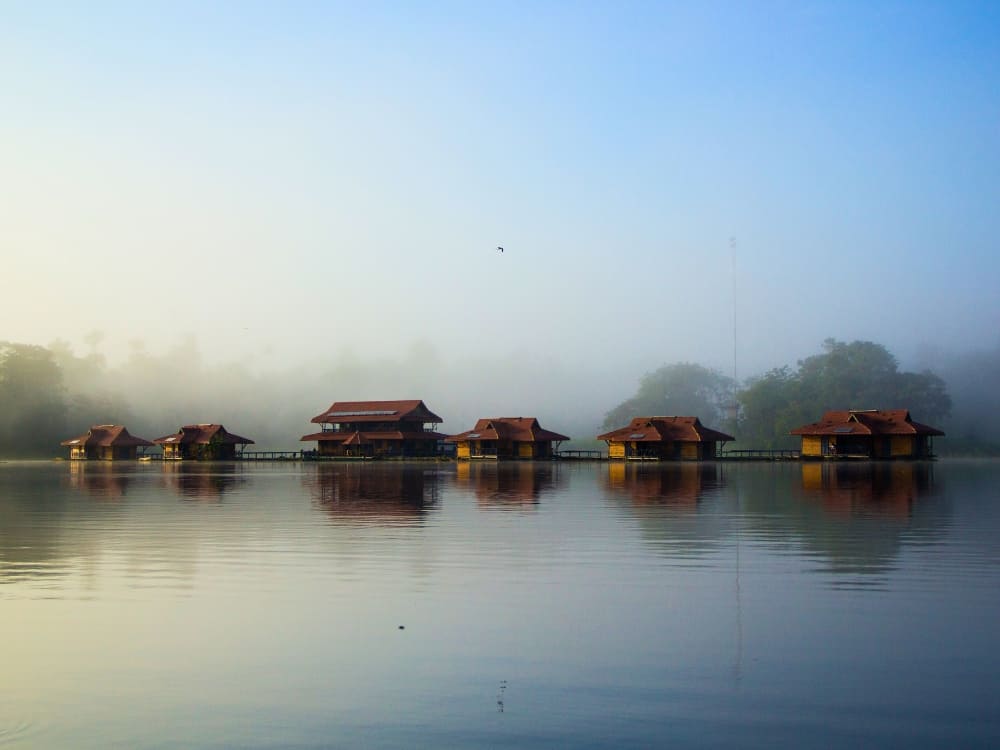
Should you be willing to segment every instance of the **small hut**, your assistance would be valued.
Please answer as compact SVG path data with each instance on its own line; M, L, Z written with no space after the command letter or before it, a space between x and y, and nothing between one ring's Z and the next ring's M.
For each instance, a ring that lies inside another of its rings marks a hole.
M429 410L422 400L398 400L394 401L363 401L335 402L326 410L310 421L321 426L321 431L301 436L300 441L317 441L317 453L324 457L430 457L438 454L438 444L445 436L435 431L435 426L441 423L441 418Z
M230 460L238 458L247 444L254 444L253 440L229 432L220 424L195 424L182 426L177 433L158 438L152 442L163 447L163 460L180 460L184 459L205 460Z
M456 457L460 459L549 459L553 457L553 443L558 444L571 438L564 435L542 428L536 417L495 417L479 419L473 429L447 438L448 442L457 444Z
M138 447L148 447L154 445L150 441L130 435L124 425L94 425L84 434L78 437L62 441L61 445L70 448L70 460L136 460Z
M827 411L820 421L791 430L789 434L799 436L802 440L800 454L802 458L918 459L933 457L932 437L945 435L942 430L913 421L907 409L887 410L859 410Z
M635 460L701 460L714 459L717 454L717 444L735 440L732 436L704 426L696 416L653 416L649 417L635 417L627 426L599 435L598 439L606 441L608 445L608 457L612 459Z

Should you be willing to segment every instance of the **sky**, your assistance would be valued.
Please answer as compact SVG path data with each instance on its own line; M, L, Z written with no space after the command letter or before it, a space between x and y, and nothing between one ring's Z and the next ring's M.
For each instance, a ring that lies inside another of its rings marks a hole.
M94 331L112 360L137 344L162 351L193 335L205 358L270 366L428 350L445 361L551 362L553 371L617 373L630 382L660 364L692 360L744 378L818 352L825 337L883 342L903 361L931 345L951 350L998 344L1000 327L1000 5L986 2L524 3L171 3L0 3L0 340L44 344L60 338L83 350Z

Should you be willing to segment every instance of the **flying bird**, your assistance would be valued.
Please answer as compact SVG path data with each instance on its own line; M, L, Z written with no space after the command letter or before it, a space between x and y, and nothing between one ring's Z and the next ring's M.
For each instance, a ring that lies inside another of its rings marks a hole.
M504 248L501 246L497 246L497 250L501 252L502 253L504 252Z

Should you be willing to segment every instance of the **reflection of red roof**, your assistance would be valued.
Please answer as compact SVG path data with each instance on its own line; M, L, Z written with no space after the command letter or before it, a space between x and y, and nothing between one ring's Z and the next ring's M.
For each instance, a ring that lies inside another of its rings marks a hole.
M732 436L703 426L697 417L689 416L634 417L629 425L597 436L599 440L622 442L725 442L735 440Z
M390 431L343 431L341 432L320 432L301 436L300 441L338 442L344 445L358 445L376 440L437 440L442 439L444 435L434 432L416 431L412 432Z
M943 436L944 432L936 428L913 421L907 409L895 410L861 410L827 411L819 422L808 424L790 431L791 435L915 435Z
M542 428L535 417L496 417L479 419L473 429L447 438L448 442L455 442L473 440L509 440L523 442L565 441L571 439L564 435Z
M324 412L311 419L312 423L336 423L393 422L403 420L424 423L440 423L442 419L429 410L421 400L399 400L395 401L347 401L335 402Z
M230 433L220 424L197 424L182 426L177 433L159 438L152 441L157 444L206 444L210 443L223 444L254 444L253 440Z
M124 425L95 425L83 435L61 442L61 446L108 447L119 447L150 446L154 445L150 441L130 435Z

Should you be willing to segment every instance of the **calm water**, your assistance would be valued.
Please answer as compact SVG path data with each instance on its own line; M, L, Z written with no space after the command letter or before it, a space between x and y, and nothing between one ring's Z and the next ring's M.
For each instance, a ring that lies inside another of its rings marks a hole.
M547 464L129 465L7 462L0 465L0 746L89 748L287 748L956 747L1000 747L1000 463L942 461L936 464L628 466Z

